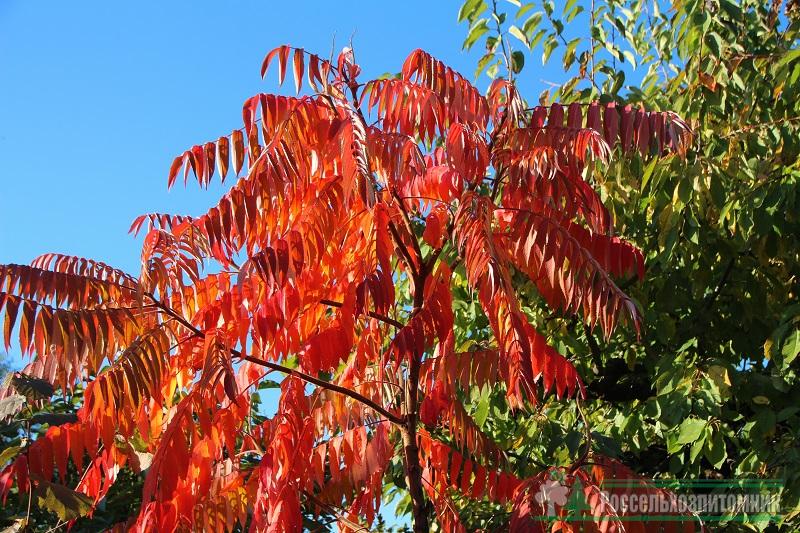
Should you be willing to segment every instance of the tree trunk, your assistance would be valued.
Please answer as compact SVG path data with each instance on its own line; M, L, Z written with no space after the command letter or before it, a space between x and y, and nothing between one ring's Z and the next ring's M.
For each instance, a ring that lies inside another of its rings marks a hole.
M430 531L427 508L422 479L422 473L417 442L417 425L419 409L419 380L423 353L412 353L409 359L408 373L404 388L405 422L400 428L403 444L404 467L407 487L412 501L413 529L414 533L426 533ZM428 275L428 266L424 264L420 272L413 277L413 306L410 316L410 320L420 312L423 306L425 280ZM423 265L423 260L422 255L417 248L419 264ZM402 241L398 239L398 245L402 247ZM413 232L409 226L409 232Z
M427 533L429 529L428 517L422 483L422 472L419 460L419 452L416 440L416 429L410 430L407 426L400 429L403 442L406 481L412 502L413 524L413 531L416 533Z
M417 443L417 424L419 408L418 396L419 392L419 378L422 354L415 354L410 358L408 376L405 388L406 420L405 426L401 426L401 433L403 441L406 480L412 502L413 522L413 532L418 533L426 533L430 531L426 502L422 483L422 471L419 458L419 449ZM411 316L415 315L421 310L423 303L423 290L426 274L424 273L414 279L414 305Z

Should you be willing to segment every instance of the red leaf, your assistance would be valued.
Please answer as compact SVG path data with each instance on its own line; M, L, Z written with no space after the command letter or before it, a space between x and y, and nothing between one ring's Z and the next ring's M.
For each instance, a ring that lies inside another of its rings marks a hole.
M295 86L296 93L300 94L299 93L302 87L303 80L304 62L304 53L303 49L295 49L293 60L293 66Z

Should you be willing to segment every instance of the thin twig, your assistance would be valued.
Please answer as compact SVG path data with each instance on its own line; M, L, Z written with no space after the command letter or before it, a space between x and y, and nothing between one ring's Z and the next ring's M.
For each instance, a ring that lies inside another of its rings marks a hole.
M398 321L389 317L372 311L368 311L367 314L370 317L381 321L393 326L398 329L402 329L405 325ZM321 299L319 303L333 307L340 308L344 305L342 303L326 299Z
M401 424L405 422L403 418L389 411L363 395L341 386L321 380L297 370L291 369L282 365L251 356L244 355L238 350L230 348L229 352L236 357L300 379L306 382L347 396L369 407L396 424ZM148 293L148 295L157 306L168 315L173 317L197 337L204 338L205 334L191 323Z
M389 230L392 235L399 253L400 253L411 271L413 276L416 277L418 273L416 266L411 256L405 246L397 228L393 222L389 222L388 227ZM411 235L413 241L413 234L412 236Z
M423 256L417 239L414 233L409 214L400 196L395 192L393 192L393 196L397 201L407 230L412 240L412 245L417 256L421 263Z
M593 87L599 91L599 88L596 83L595 78L595 41L593 31L595 23L595 4L594 0L591 0L590 29L590 80Z
M493 16L495 21L496 29L503 53L503 57L508 74L509 79L512 80L514 75L511 64L511 56L507 48L502 28L499 19L499 15L497 9L497 0L492 0L493 8L492 6Z
M712 307L715 301L718 297L723 287L727 281L732 271L735 261L735 256L729 260L729 261L718 284L704 306L704 309L707 311Z
M584 449L581 455L569 468L572 471L576 470L582 466L586 461L591 451L592 441L591 428L582 407L582 400L580 397L576 397L576 408L584 426L585 436L585 442Z

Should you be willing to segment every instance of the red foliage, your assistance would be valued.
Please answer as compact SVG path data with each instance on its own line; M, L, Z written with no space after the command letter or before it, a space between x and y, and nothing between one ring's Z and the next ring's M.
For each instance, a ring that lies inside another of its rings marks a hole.
M151 214L136 219L130 231L145 233L139 277L91 260L49 254L28 265L0 265L0 306L6 347L18 338L20 350L34 358L24 372L70 389L82 384L86 394L76 422L52 428L0 473L0 493L31 490L31 480L63 477L68 461L84 474L76 489L99 503L113 483L121 466L139 467L129 441L136 436L154 457L147 471L141 509L127 527L140 531L229 530L237 523L257 531L301 531L303 510L334 512L345 530L371 523L379 508L383 475L401 447L418 529L425 529L423 492L432 500L444 530L461 530L452 494L514 506L513 528L536 511L526 496L539 480L514 477L503 449L480 430L458 398L458 388L502 384L511 407L527 408L552 391L558 398L583 397L583 385L575 367L534 328L518 302L513 273L526 275L550 305L611 333L622 318L639 328L639 311L612 279L643 274L642 252L613 233L613 220L582 171L591 160L608 160L612 144L647 155L669 149L683 154L690 139L686 125L673 115L598 104L526 108L513 83L498 80L485 98L464 77L419 49L403 64L401 79L360 82L352 51L345 49L335 63L284 45L266 55L261 75L276 63L281 84L291 71L298 94L306 79L312 95L293 97L259 94L244 102L242 128L217 140L198 144L176 157L168 172L168 187L192 174L202 187L231 171L237 179L214 207L197 217ZM454 346L453 270L467 281L488 318L493 341L476 352L457 353ZM285 373L277 415L261 424L253 424L249 393L271 372ZM568 474L591 486L613 463L589 474L579 469ZM411 302L400 305L396 285L410 286ZM614 514L590 496L595 518Z

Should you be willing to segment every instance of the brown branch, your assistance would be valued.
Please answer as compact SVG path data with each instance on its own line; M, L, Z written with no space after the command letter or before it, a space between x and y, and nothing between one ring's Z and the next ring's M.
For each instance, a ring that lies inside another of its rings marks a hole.
M704 310L708 311L713 305L727 281L730 275L735 262L736 257L732 257L729 261L718 284L717 285L707 301L704 306Z
M282 373L293 376L322 388L345 395L371 408L392 422L399 425L406 422L403 418L389 411L370 399L356 392L341 386L321 380L297 370L291 369L282 365L250 356L243 355L239 350L231 348L229 350L232 355L246 361L263 366ZM188 329L197 337L205 337L205 333L188 321L148 293L147 296L153 301L155 305L167 314L175 319Z
M325 389L345 395L369 407L390 421L398 425L405 423L403 418L389 411L370 399L350 389L328 382L319 379L299 371L275 363L251 356L243 355L235 349L230 349L232 354L244 360L297 378Z
M409 214L400 196L395 191L391 191L393 196L397 201L402 215L406 229L410 236L412 241L412 245L421 265L424 258L423 257L419 243L414 233Z
M746 125L736 130L733 130L722 137L724 138L734 137L733 136L760 128L773 126L800 121L800 116L795 116L791 117L786 117L766 122Z
M376 319L393 326L398 329L402 329L405 325L398 321L389 317L372 311L368 311L367 314L369 317ZM340 308L344 305L342 303L326 299L321 299L320 303L326 305L333 307Z
M411 256L405 246L396 226L391 222L389 222L388 228L394 239L397 248L404 260L408 265L414 277L418 274L416 266Z
M602 362L602 356L600 348L595 339L591 330L588 325L584 324L583 327L586 338L592 355L597 362Z

